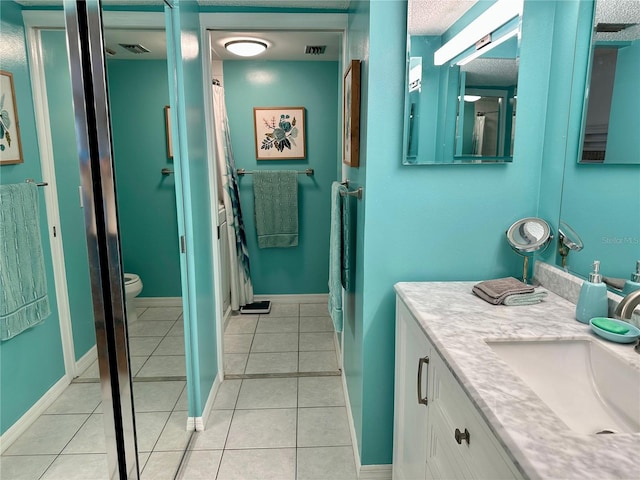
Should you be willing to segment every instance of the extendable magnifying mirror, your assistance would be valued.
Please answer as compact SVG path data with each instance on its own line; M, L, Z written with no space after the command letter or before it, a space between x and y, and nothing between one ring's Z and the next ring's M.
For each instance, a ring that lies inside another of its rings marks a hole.
M570 249L577 252L583 249L584 245L580 237L569 225L560 220L558 230L558 251L562 258L562 267L566 269L566 262Z
M507 239L510 245L516 252L524 257L523 273L522 278L523 282L527 283L528 279L529 257L540 251L544 251L548 246L553 236L549 224L545 221L539 218L533 217L527 217L512 224L506 232Z

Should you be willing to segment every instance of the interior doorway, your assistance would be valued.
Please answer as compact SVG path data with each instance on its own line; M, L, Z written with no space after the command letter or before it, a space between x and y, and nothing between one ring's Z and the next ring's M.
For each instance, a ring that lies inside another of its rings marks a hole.
M334 163L325 159L335 158L339 149L338 130L340 116L341 68L343 32L336 30L315 30L218 29L209 31L214 118L214 131L227 142L216 150L229 157L226 162L217 162L219 209L226 210L234 202L223 202L228 179L233 175L242 217L228 218L227 224L243 223L254 291L258 300L271 300L271 311L252 314L225 314L223 342L225 379L264 378L275 375L285 377L340 375L340 344L328 311L326 296L329 244L330 187L338 174ZM254 189L256 176L264 171L272 172L289 169L298 173L296 215L298 219L297 245L293 248L259 248L257 237L256 211L260 208ZM306 117L305 129L293 141L306 147L305 158L260 161L261 143L254 132L263 122L277 124L277 106L284 107L298 105L299 118L292 120L298 127ZM250 58L234 55L226 47L247 38L267 46L265 53ZM235 257L234 238L226 250L230 257L221 256L222 279ZM222 298L229 298L229 285L223 282ZM274 119L259 113L261 107L275 115ZM220 131L215 122L222 122L226 127ZM227 238L221 236L222 246Z

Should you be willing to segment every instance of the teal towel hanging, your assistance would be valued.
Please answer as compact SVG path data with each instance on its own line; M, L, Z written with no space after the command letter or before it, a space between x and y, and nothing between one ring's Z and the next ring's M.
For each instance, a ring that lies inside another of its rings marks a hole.
M341 279L344 272L343 261L344 263L345 246L343 242L344 236L342 200L341 193L347 191L346 187L336 181L332 183L331 194L331 211L330 242L329 288L328 309L334 325L335 332L342 332L343 326L342 291L343 283Z
M0 185L0 340L8 340L21 332L42 322L50 313L39 224L39 211L37 186L31 182L21 184Z
M296 171L256 171L253 175L253 182L256 229L259 248L293 247L298 245L298 175Z

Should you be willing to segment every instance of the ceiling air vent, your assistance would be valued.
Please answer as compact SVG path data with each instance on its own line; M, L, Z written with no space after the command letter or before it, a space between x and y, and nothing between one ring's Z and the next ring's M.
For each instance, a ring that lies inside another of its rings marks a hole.
M116 55L116 51L108 47L105 47L105 50L108 56L114 56Z
M633 23L598 23L596 26L596 32L616 33L626 29L637 24Z
M148 53L151 51L139 44L118 44L122 47L131 53L135 54L139 54Z
M316 55L320 55L324 54L326 49L326 45L316 46L311 46L307 45L305 48L305 54Z

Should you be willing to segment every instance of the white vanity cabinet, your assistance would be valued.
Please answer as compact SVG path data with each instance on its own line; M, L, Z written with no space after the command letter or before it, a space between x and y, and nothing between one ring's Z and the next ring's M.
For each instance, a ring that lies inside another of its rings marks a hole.
M426 474L427 435L428 407L424 400L427 394L427 375L432 348L417 323L411 316L404 304L399 303L397 308L395 361L394 424L393 480L407 480L424 479Z
M393 480L454 479L509 479L522 477L445 363L431 344L416 320L399 298L396 313L395 389Z

